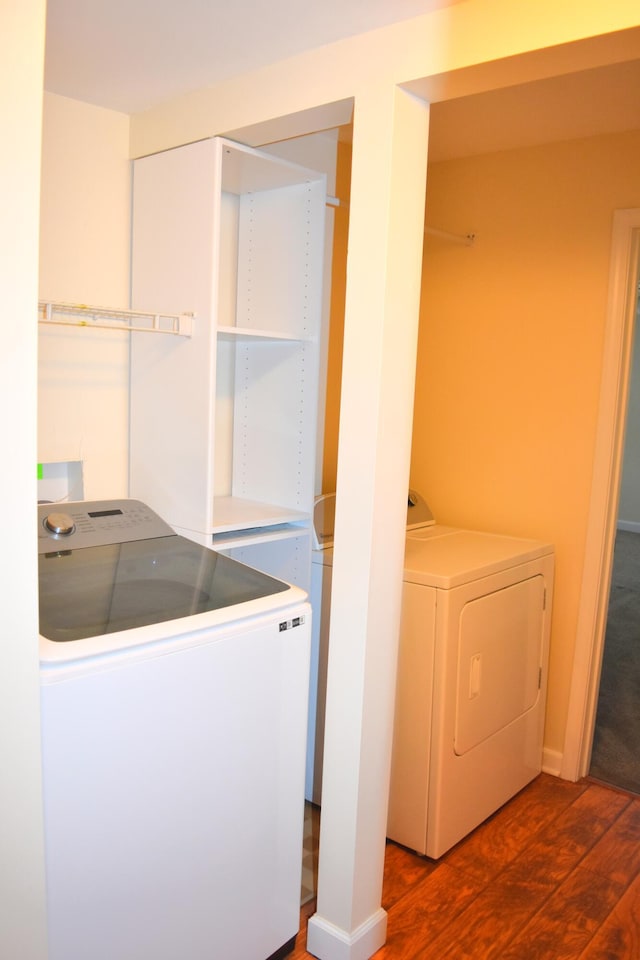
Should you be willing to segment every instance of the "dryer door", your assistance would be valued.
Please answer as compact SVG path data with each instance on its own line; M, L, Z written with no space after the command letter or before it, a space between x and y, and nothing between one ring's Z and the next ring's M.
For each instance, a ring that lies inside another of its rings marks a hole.
M460 615L459 630L454 744L455 755L461 756L520 717L535 706L540 695L541 671L543 659L544 576L536 575L465 603Z

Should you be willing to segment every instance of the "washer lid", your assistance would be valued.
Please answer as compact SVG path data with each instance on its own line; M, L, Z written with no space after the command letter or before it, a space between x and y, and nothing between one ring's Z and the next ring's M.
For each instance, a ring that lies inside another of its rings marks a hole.
M251 601L288 593L288 584L179 536L174 536L98 546L75 550L50 551L39 555L39 597L40 635L56 643L73 642L186 618L227 608L236 609Z
M404 581L448 589L553 553L552 545L537 541L475 531L436 526L408 533L405 550Z

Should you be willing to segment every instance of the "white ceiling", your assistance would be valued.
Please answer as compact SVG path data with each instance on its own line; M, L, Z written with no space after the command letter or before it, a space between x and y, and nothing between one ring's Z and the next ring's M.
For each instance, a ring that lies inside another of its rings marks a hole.
M48 0L45 87L51 92L126 113L134 113L174 97L325 44L456 3L461 0L324 0L316 5L305 0ZM439 159L640 128L640 48L637 60L435 104L431 118L430 159Z
M308 0L48 0L45 72L45 90L126 113L135 113L176 96L321 46L460 2L460 0L323 0L315 3Z

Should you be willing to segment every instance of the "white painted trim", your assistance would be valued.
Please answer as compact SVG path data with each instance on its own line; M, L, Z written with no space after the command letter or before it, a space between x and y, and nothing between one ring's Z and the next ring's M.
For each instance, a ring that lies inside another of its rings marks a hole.
M562 767L563 757L562 753L545 747L543 750L542 769L543 772L554 776L560 776Z
M309 919L306 948L308 952L323 960L367 960L384 945L386 939L387 917L386 911L380 908L350 934L316 914Z
M573 670L564 747L560 776L574 781L587 774L590 761L604 640L623 453L623 438L627 404L638 276L640 265L640 209L627 209L614 212L607 311L600 399L591 496Z
M640 533L640 522L636 521L628 521L620 519L617 522L617 529L621 531L631 532L636 534Z

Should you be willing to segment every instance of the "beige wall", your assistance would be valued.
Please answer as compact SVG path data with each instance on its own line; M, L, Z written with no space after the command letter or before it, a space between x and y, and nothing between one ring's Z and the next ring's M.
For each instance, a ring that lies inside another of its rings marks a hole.
M44 98L39 288L40 298L126 308L129 304L131 183L132 173L128 152L130 119L127 115L45 92ZM128 449L129 355L127 334L39 325L38 462L81 461L83 465L83 489L71 488L70 497L94 498L128 495ZM320 134L270 145L273 152L326 173L329 194L335 193L336 135ZM326 231L329 243L333 230L329 222Z
M131 166L128 155L129 117L123 114L47 93L44 101L40 238L40 297L123 309L129 306L130 207ZM128 335L82 328L39 326L38 462L78 460L83 462L84 491L71 490L71 496L93 498L127 496L128 419Z
M584 553L600 381L613 210L640 205L640 131L438 163L428 169L427 224L456 233L474 232L478 238L470 249L428 236L425 248L411 479L414 486L424 492L440 522L551 540L557 556L546 745L548 751L562 752Z

